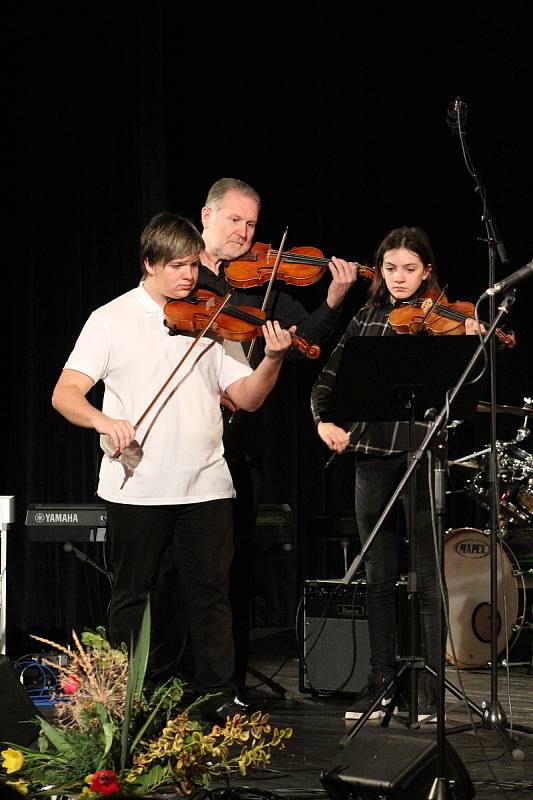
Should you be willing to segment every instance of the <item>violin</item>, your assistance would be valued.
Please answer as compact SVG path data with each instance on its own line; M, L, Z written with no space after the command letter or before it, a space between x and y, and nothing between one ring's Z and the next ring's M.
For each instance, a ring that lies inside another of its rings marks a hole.
M198 289L193 295L181 300L170 300L164 307L164 323L172 335L185 331L202 330L216 316L209 328L216 336L233 341L246 342L263 335L261 327L266 321L266 312L249 306L234 306L224 305L224 298L206 290ZM320 346L310 345L301 337L291 333L292 345L310 359L317 359L320 354Z
M475 307L473 303L460 301L451 304L444 293L438 294L433 289L432 291L409 302L401 305L391 311L388 318L389 323L395 332L401 334L418 334L422 329L433 335L458 335L465 334L465 319L475 319ZM509 348L513 348L517 342L513 333L505 333L502 329L496 328L495 335L502 344ZM487 327L487 323L481 323Z
M264 244L257 241L246 254L227 263L225 267L225 276L228 283L235 288L244 289L259 286L270 280L279 251L272 248L271 244ZM276 278L290 285L303 286L311 285L320 279L328 267L331 259L324 257L322 251L314 247L296 247L281 253L281 258L277 267ZM358 273L367 278L372 279L374 275L374 269L369 267L358 264Z

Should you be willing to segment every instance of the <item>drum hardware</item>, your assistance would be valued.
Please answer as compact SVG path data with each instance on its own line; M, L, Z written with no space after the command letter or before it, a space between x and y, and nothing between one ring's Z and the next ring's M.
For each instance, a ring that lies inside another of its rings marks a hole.
M506 525L533 525L533 455L522 449L516 447L516 440L496 441L496 457L499 489L500 493L499 497L500 515ZM490 496L489 463L487 454L491 450L487 448L479 453L469 455L450 463L461 465L471 463L471 459L478 455L482 456L481 463L476 474L465 482L464 489L466 494L486 509L490 509Z

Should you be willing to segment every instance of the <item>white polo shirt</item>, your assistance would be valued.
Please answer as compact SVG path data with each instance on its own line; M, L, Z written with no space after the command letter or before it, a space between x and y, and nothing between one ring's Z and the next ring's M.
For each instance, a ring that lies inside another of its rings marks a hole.
M136 440L141 442L154 416L172 389L177 385L177 390L159 415L145 442L141 461L123 487L124 467L117 461L103 456L97 495L112 502L143 505L181 504L233 497L235 493L228 467L223 455L222 432L223 428L218 393L251 372L240 343L227 341L223 343L202 337L138 429ZM190 335L170 335L164 324L163 309L152 299L141 285L94 311L83 328L64 367L86 374L96 382L101 379L105 385L102 411L111 418L128 419L134 426L194 340Z

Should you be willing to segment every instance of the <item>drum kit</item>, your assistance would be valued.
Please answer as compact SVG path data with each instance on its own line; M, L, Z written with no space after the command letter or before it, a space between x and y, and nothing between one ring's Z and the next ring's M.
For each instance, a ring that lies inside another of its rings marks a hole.
M497 584L498 629L497 650L499 655L511 650L522 630L527 629L533 634L533 610L527 607L527 588L533 586L533 455L518 446L529 434L529 421L533 413L533 399L525 398L523 407L496 405L496 412L521 416L525 419L513 440L495 442L501 545L498 555ZM446 652L447 660L462 668L482 667L489 663L491 655L490 552L491 544L490 533L473 528L459 528L447 532L444 544L445 574L449 597L449 633ZM476 472L465 483L463 492L482 507L490 511L491 497L489 474L490 446L482 450L449 462L449 466L461 466ZM476 409L481 412L491 411L490 403L481 402Z

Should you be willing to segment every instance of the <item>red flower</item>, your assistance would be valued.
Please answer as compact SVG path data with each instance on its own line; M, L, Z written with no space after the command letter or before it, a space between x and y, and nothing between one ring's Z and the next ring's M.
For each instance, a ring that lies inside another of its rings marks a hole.
M109 795L120 792L120 788L116 774L110 770L101 770L94 773L90 786L91 791L97 792L102 795Z
M75 694L78 689L80 685L80 681L74 676L69 676L61 680L61 686L63 693L67 695L71 695Z

